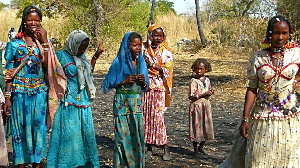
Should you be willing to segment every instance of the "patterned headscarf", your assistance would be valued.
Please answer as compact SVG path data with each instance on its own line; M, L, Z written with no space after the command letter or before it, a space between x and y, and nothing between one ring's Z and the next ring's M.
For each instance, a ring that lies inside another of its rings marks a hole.
M139 53L138 60L138 64L135 68L132 62L132 57L130 49L130 42L128 39L129 35L133 32L130 32L125 34L122 40L117 57L114 60L110 68L108 73L105 78L101 87L101 91L104 93L108 93L110 89L115 88L116 88L119 83L123 81L126 77L132 74L136 74L136 75L140 74L144 74L146 84L149 85L147 68L142 52ZM136 68L139 68L137 74L136 73Z
M91 99L95 98L95 94L96 90L94 85L93 82L93 76L91 70L91 66L88 60L85 56L84 54L79 57L77 56L78 50L79 47L84 40L88 39L90 40L89 36L83 31L81 30L75 30L70 33L70 34L67 39L66 46L66 50L73 58L75 62L77 69L78 75L79 89L82 90L87 84L87 90Z

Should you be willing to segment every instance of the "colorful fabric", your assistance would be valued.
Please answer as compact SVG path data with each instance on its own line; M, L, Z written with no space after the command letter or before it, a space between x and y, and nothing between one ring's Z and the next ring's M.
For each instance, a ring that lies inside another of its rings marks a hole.
M26 44L23 38L19 39L13 39L8 43L5 55L7 69L11 69L17 67L22 62L29 59L28 63L17 73L12 83L12 89L11 124L12 141L14 153L15 164L32 163L40 163L41 159L46 157L46 143L47 129L46 125L47 103L47 90L48 88L44 79L44 70L41 63L42 56L36 44L31 47L26 46Z
M116 88L116 93L114 99L113 109L114 115L114 131L115 135L114 156L113 167L128 167L132 168L141 167L145 167L145 157L144 130L141 97L142 88L137 80L135 83L122 85L117 87L117 85L121 82L128 76L132 74L138 75L139 74L144 74L147 85L148 85L148 76L147 67L144 58L140 52L136 66L134 66L129 46L130 42L128 38L131 32L124 35L117 57L113 62L105 79L102 85L101 89L103 93L107 93L111 88Z
M190 104L189 113L189 137L191 141L199 142L214 139L212 113L210 101L206 98L201 98L197 100L191 100ZM206 77L205 81L202 81L198 79L192 78L191 81L189 89L189 96L195 96L200 95L210 90L211 88L210 80Z
M99 163L97 146L96 141L93 122L93 118L92 114L91 107L85 108L71 105L67 106L63 103L61 103L55 115L49 146L47 161L47 168L73 168L81 166L86 168L93 167L100 167Z
M117 57L114 60L105 78L101 87L101 92L106 93L113 88L116 88L119 83L123 81L126 77L132 74L138 75L139 74L144 74L145 76L145 81L147 85L148 86L149 86L148 73L147 66L145 62L144 58L141 51L137 59L138 61L137 65L135 68L132 62L132 58L129 46L130 45L130 41L128 41L128 38L131 33L131 32L127 33L126 33L122 40Z
M6 139L5 140L6 135L5 133L3 121L2 114L2 105L5 101L4 94L3 96L2 89L0 89L0 166L7 166L9 162L8 161L8 156L7 152Z
M161 28L163 31L163 28L157 24L153 24L149 26L147 43L144 48L144 53L147 53L149 59L153 64L157 64L159 66L163 68L164 72L163 78L165 91L166 89L165 96L166 99L165 102L167 108L170 104L171 100L171 92L173 77L173 66L174 68L173 61L171 51L166 40L166 34L164 31L164 39L163 41L158 47L155 52L151 47L151 44L153 39L152 36L152 32L156 29ZM152 67L151 66L148 70L149 75L154 76L160 75L159 72Z
M94 100L95 96L96 89L93 83L94 78L93 80L92 70L91 72L92 67L87 58L83 55L79 57L77 56L78 50L79 47L84 40L89 39L90 39L86 33L81 30L75 30L70 33L70 34L67 39L66 45L66 49L65 49L73 58L77 67L78 77L79 86L80 90L83 90L87 84L88 90L87 88L90 98Z
M47 163L47 167L76 167L80 166L87 167L99 167L99 163L97 145L96 143L93 119L90 102L86 86L80 90L78 76L78 69L74 60L74 57L65 50L61 50L56 53L59 61L62 66L67 78L67 87L66 92L55 115L49 148ZM84 53L81 57L85 57Z
M144 134L144 129L142 108L141 97L141 87L137 85L137 81L133 84L128 84L121 86L117 88L117 92L122 93L120 94L116 93L115 95L113 108L114 116L114 129L115 137L114 154L114 158L113 167L126 167L135 168L139 167L141 168L145 167L145 158L144 151L145 153ZM128 93L123 94L124 92L129 90L136 91L137 93Z

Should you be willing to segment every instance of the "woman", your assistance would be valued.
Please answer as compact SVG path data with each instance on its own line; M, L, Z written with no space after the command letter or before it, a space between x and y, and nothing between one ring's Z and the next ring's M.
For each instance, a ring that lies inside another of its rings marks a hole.
M142 43L142 38L137 32L131 32L126 34L123 38L117 57L115 58L103 83L101 89L103 93L107 93L111 89L116 88L116 93L114 99L113 109L114 115L115 140L114 151L114 158L113 167L131 167L129 168L145 167L144 147L145 149L144 140L144 132L143 115L141 105L141 94L148 84L148 78L147 67L144 58L141 53Z
M238 157L245 156L244 162L241 162L241 165L235 165L234 156L232 154L233 159L227 159L227 161L232 163L233 167L299 167L300 146L298 140L300 136L300 118L299 114L300 108L294 90L297 83L300 79L299 71L300 57L300 51L291 40L292 34L291 25L288 19L282 16L276 16L270 19L267 29L267 36L262 46L263 50L254 53L249 61L247 73L248 77L247 90L245 98L245 102L242 122L240 126L240 134L248 140L245 148L239 142L244 141L237 137L234 146L241 147L233 150ZM223 166L227 168L230 164L224 162ZM242 154L237 152L245 152Z
M64 70L67 80L67 90L55 114L51 136L47 161L47 168L58 167L77 167L81 166L86 167L100 167L99 162L92 113L90 99L95 98L95 87L93 83L93 78L92 73L97 59L103 51L103 46L101 42L98 49L92 58L92 66L88 61L84 53L89 45L90 39L86 33L80 30L75 30L67 37L66 48L63 50L57 51L56 55Z
M47 129L46 125L47 103L47 92L48 88L44 76L48 68L48 56L49 46L47 38L47 33L45 29L41 27L42 13L39 9L33 6L28 6L23 11L22 20L18 35L15 39L13 39L8 43L5 54L6 64L6 69L14 71L15 75L10 78L6 78L6 85L4 111L6 117L11 116L11 124L12 142L14 153L14 163L20 167L24 167L24 163L32 163L34 167L39 167L40 160L46 157L46 141Z
M148 67L149 79L149 87L147 91L144 96L144 101L143 108L144 112L145 132L145 141L147 145L147 157L152 155L152 145L164 145L164 151L163 160L170 160L170 153L168 148L167 141L166 128L164 122L164 114L167 108L170 104L171 98L172 76L173 72L173 58L170 49L166 40L166 35L162 27L157 24L153 24L149 26L148 33L148 40L145 45L144 54L146 62Z

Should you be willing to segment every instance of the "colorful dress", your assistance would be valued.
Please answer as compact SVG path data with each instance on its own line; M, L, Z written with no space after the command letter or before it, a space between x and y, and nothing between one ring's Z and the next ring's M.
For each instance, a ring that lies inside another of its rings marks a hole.
M144 132L143 115L141 105L141 98L142 90L139 82L137 81L133 83L119 86L122 81L130 75L136 75L143 74L145 77L145 82L148 86L148 73L146 64L141 51L136 59L137 61L136 67L133 63L132 56L130 50L130 44L129 37L131 32L124 34L117 57L114 60L105 78L101 87L101 92L106 93L112 89L116 88L116 93L114 99L113 109L114 117L114 131L115 135L114 154L113 167L115 168L120 167L139 168L145 167L145 153Z
M191 100L190 104L189 113L189 137L191 141L199 142L214 139L212 113L210 101L206 98L201 98L197 100ZM200 95L210 90L211 86L209 78L206 77L204 81L202 81L199 79L192 78L191 81L189 89L189 96L193 96Z
M141 87L137 85L137 82L131 84L126 84L116 88L116 92L114 100L113 110L114 114L115 137L114 156L114 167L122 167L126 166L134 168L140 167L141 168L145 166L145 162L144 151L145 147L144 140L144 131L143 116L141 104Z
M0 166L7 166L8 164L8 156L7 152L6 139L4 127L2 115L2 103L6 102L5 101L5 99L1 89L0 90Z
M63 99L55 114L51 136L47 161L47 168L57 167L62 168L77 167L81 166L86 167L100 167L99 162L93 120L91 106L86 87L80 91L79 89L77 68L73 58L66 50L61 50L56 53L57 57L63 68L67 79L67 90Z
M12 143L13 145L15 165L26 163L40 163L41 159L46 157L46 144L47 128L46 124L47 104L47 91L48 87L44 79L44 70L42 66L40 52L36 44L31 47L27 46L23 38L19 39L13 39L8 43L5 54L6 64L6 69L11 69L19 66L24 61L29 60L27 64L17 73L13 80L11 89L12 95L11 100L12 104L11 109L11 123Z
M149 59L153 63L161 66L163 70L163 74L153 73L153 69L148 69L149 77L149 87L147 91L144 95L143 110L144 114L145 134L145 142L148 144L164 145L167 144L167 140L166 127L164 123L164 114L166 110L166 91L170 92L170 88L166 88L166 78L171 77L169 72L173 70L173 58L171 52L167 49L161 50L157 48L156 57L151 57L146 51L145 54Z
M256 100L250 115L250 125L249 136L247 142L245 165L245 167L299 167L300 163L300 147L299 143L300 131L300 118L299 113L300 109L300 105L293 90L293 83L296 75L299 69L300 59L300 52L299 48L291 48L285 50L283 59L278 59L283 66L280 69L273 66L270 55L267 50L255 52L249 61L248 68L248 79L247 87L258 89Z

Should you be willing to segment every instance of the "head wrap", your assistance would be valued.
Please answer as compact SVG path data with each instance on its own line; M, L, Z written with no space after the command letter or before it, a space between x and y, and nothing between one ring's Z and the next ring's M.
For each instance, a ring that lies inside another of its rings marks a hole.
M94 85L93 82L93 76L91 70L91 66L84 54L80 56L77 56L79 46L80 46L83 41L87 39L89 40L90 39L88 35L84 32L81 30L75 30L70 33L70 34L67 39L66 46L66 50L73 58L75 62L77 68L78 76L79 88L80 90L84 89L87 84L88 89L87 90L91 99L95 98L95 94L96 90Z
M139 53L138 58L137 57L138 62L137 66L134 67L132 59L132 57L130 49L130 42L128 39L129 35L133 32L130 32L125 34L122 40L117 56L114 60L110 68L108 73L105 78L101 87L101 91L106 94L110 89L115 88L116 88L119 83L123 81L126 77L132 74L136 74L136 75L140 74L144 74L145 76L145 81L147 85L149 85L148 78L148 73L147 68L142 52ZM136 68L139 68L137 74L136 73Z

